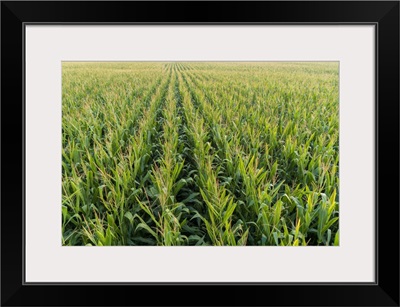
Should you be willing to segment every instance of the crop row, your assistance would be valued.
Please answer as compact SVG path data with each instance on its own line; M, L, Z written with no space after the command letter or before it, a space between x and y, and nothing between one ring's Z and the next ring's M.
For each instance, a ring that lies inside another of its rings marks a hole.
M337 67L334 63L67 63L63 67L63 171L62 234L64 245L336 245L339 239L338 110Z

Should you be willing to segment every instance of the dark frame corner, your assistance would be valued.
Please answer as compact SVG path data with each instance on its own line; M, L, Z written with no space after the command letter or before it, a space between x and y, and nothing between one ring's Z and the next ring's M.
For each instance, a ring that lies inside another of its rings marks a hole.
M91 1L87 2L69 1L1 1L1 199L1 306L59 306L64 305L79 306L174 305L222 305L249 306L260 305L293 306L297 305L344 306L399 306L399 1L319 1L197 2L177 2ZM29 22L40 23L158 23L244 23L289 23L294 24L333 23L337 24L368 23L376 25L376 69L377 102L376 107L376 154L378 166L376 170L377 238L377 283L370 284L294 285L290 284L248 285L123 285L28 285L23 283L23 214L24 176L24 137L23 54L24 24ZM172 287L176 287L193 297L193 301L179 301L169 294ZM150 290L158 295L140 295L134 291ZM189 13L181 16L181 10Z

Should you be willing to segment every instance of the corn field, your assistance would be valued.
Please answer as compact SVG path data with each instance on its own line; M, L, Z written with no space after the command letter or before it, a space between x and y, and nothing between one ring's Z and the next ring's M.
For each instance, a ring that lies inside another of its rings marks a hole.
M77 246L141 245L160 246L272 246L339 245L339 87L338 62L130 62L63 62L62 70L62 244Z

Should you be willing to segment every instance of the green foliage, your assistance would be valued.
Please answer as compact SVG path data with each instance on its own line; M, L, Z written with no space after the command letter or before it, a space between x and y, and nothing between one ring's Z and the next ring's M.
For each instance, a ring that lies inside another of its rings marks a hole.
M339 215L338 192L339 140L338 63L258 63L254 62L218 63L63 63L62 150L62 245L231 245L276 245L280 246L339 245Z

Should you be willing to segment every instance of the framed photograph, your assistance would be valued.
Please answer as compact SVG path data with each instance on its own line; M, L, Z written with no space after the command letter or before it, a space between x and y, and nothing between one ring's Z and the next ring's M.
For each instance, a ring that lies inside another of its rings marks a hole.
M167 306L171 305L348 306L399 306L399 1L295 1L220 2L52 1L1 1L1 179L1 305L6 306Z

